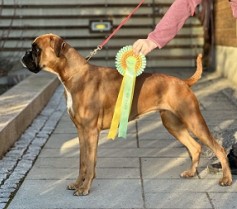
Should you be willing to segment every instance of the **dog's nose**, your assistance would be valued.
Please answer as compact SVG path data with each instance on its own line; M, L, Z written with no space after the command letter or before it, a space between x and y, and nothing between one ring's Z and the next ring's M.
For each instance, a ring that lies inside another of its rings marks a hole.
M35 63L32 55L32 51L30 50L31 51L26 51L25 55L22 57L21 62L25 68L26 67L29 70L34 73L38 73L40 70L39 66Z
M30 59L28 58L32 56L32 54L30 50L26 51L25 55L23 55L20 61L23 66L23 67L27 68L27 64L26 66L27 60Z
M20 62L24 68L27 68L24 62L23 61L23 56L20 60Z

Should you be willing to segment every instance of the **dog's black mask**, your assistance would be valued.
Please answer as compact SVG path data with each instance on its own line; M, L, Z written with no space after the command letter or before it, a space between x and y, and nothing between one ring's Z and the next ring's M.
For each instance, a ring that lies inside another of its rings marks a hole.
M39 57L40 51L37 47L37 46L33 44L32 46L32 50L28 51L26 51L26 52L21 61L22 61L23 65L27 68L28 68L28 70L34 73L38 73L41 69L39 66Z

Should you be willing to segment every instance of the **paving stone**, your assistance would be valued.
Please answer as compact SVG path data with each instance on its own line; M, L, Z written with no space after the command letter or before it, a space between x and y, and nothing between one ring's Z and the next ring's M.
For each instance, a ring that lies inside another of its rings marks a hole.
M69 124L63 124L65 125L58 124L58 125L54 131L54 133L63 134L77 134L77 132L76 128L72 125L71 126L71 122L67 123Z
M9 181L17 182L18 183L21 179L25 177L25 173L12 172L12 173L6 181L6 182Z
M7 203L9 200L9 198L0 198L0 203Z
M236 192L234 193L208 193L215 208L216 209L236 209L237 207L236 201L237 199L237 194Z
M12 194L15 190L14 188L1 188L0 191L0 198L10 198Z
M4 209L6 207L6 203L1 203L0 201L0 209Z
M40 115L34 120L35 121L31 124L31 128L35 130L34 131L38 133L42 128L47 120L48 120L48 118L44 116Z
M188 158L143 158L142 161L142 174L144 179L151 178L149 179L159 178L174 179L172 178L180 179L180 174L184 171L188 169L191 164L191 160ZM196 175L194 178L198 178Z
M22 158L22 159L27 160L34 161L35 157L36 159L37 154L35 153L36 154L29 153L28 153L24 154L24 156Z
M45 148L52 149L68 148L75 147L79 148L79 141L77 137L77 134L57 134L53 133L50 137L46 144L45 143Z
M34 165L34 167L41 168L71 168L78 169L79 167L79 157L71 158L46 158L48 159L39 156L37 159L37 160Z
M17 165L16 169L15 169L18 173L22 174L20 173L26 173L26 171L27 171L32 167L32 163L34 163L30 160L28 160L22 159Z
M219 98L215 99L212 98L208 98L204 100L203 99L201 103L205 110L210 111L210 112L213 111L219 111L223 110L227 111L234 110L234 111L236 110L236 106L232 104L228 101L229 100L225 98L224 100ZM223 95L222 96L223 98Z
M235 115L237 115L237 107L236 110L229 111L225 111L225 113L224 115L222 111L204 111L202 112L205 119L208 125L219 125L225 121L232 121L233 124L233 119L236 119L232 116Z
M57 180L65 179L69 179L74 180L78 176L79 170L76 168L71 169L67 168L68 169L62 168L57 168L51 169L53 168L38 168L34 167L30 172L28 175L28 179L34 180L53 179L51 180L59 179ZM96 168L96 179L139 179L140 177L140 172L139 168Z
M41 147L47 142L49 135L45 135L45 137L39 136L37 134L37 136L33 142L31 144L32 146L37 147Z
M7 172L12 171L16 164L18 159L15 159L15 160L10 157L4 157L4 159L0 161L0 172L4 174L5 173L9 173Z
M45 158L39 156L37 160L34 165L34 167L43 168L71 168L78 169L79 167L79 159L78 157L72 158L49 158L45 159ZM137 158L97 158L97 168L139 168L139 159Z
M12 159L18 159L22 156L25 151L26 147L25 149L15 147L11 149L6 155L6 157L10 157Z
M117 137L113 140L107 138L108 133L105 132L100 134L99 145L99 149L102 148L136 148L137 146L137 134L133 132L129 132L127 133L127 137L126 139Z
M55 109L52 105L52 107L46 108L39 114L43 117L49 118L47 117L52 114L54 114L52 113L56 110Z
M181 192L176 192L172 190L170 192L164 193L166 192L150 193L146 193L145 196L145 202L146 208L159 209L183 209L187 208L192 209L209 209L213 208L206 194L205 193L185 192L187 191Z
M42 147L31 145L30 145L27 151L27 154L32 154L34 156L38 156L39 152L40 154L41 148Z
M174 138L166 138L162 139L161 138L157 139L150 139L145 140L143 139L139 140L139 147L144 148L164 148L164 147L172 149L170 148L181 148L185 147L180 142Z
M36 128L32 126L28 127L28 129L22 134L21 139L23 137L24 140L28 142L31 142L34 138L36 136L37 132Z
M141 188L140 180L115 179L111 180L95 180L92 186L90 196L78 197L73 196L73 192L65 190L66 186L72 181L58 180L26 180L17 193L15 197L11 203L8 207L8 209L40 209L45 208L50 209L63 208L84 208L82 209L91 208L104 208L102 209L111 208L121 208L125 209L138 208L143 208L143 204Z
M75 169L53 168L55 169L49 168L39 168L35 167L33 168L32 168L27 177L31 180L46 180L44 179L53 180L59 180L63 179L68 180L75 180L78 175L78 169L74 168Z
M20 138L15 144L15 146L19 147L23 147L24 148L28 146L31 142L35 136L34 137L32 136L33 137L28 137L28 134L24 133Z
M45 144L45 148L55 149L56 148L67 148L73 147L76 149L78 149L79 145L79 141L76 133L74 134L62 134L56 133L58 134L52 134L49 139L46 145ZM130 133L127 135L127 139L119 138L114 139L116 140L108 140L107 137L107 133L102 133L100 136L99 144L99 148L101 147L106 148L121 147L131 147L136 148L137 146L136 134L132 133Z
M138 123L138 139L141 140L146 140L153 139L151 140L158 139L173 139L174 137L170 134L162 127L158 124L156 125L158 126L154 125L151 126L149 120L148 122L147 120L145 125L140 125L139 120ZM154 123L156 124L155 121ZM143 128L140 128L141 127Z
M156 148L125 148L127 149L121 148L102 148L102 147L98 149L98 157L109 157L113 158L128 157L136 157L134 158L141 157L172 157L176 158L178 156L182 158L185 158L189 156L187 150L184 148L172 148L172 152L167 149L160 150ZM79 149L76 147L72 147L74 148L62 150L60 149L43 149L40 156L43 157L78 157L79 155Z
M167 176L167 179L163 178L151 179L144 179L143 183L144 187L144 192L147 193L157 193L161 192L168 193L172 191L177 193L181 192L188 192L205 193L209 192L218 193L237 193L236 186L237 186L237 182L235 180L232 186L223 187L218 184L218 180L214 178L210 179L204 178L206 179L190 178L187 179L183 178L169 178L169 180Z
M9 198L11 194L11 192L9 192L2 188L0 188L0 198Z
M137 158L98 158L97 163L97 168L139 168L140 166L139 159Z
M2 185L3 181L7 178L8 174L7 172L3 173L0 173L0 187Z

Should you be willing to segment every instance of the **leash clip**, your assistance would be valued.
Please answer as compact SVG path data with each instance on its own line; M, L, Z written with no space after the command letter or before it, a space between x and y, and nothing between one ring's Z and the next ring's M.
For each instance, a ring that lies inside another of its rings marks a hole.
M94 56L98 53L97 52L101 50L103 48L101 46L97 46L97 48L90 52L90 53L86 58L87 62Z

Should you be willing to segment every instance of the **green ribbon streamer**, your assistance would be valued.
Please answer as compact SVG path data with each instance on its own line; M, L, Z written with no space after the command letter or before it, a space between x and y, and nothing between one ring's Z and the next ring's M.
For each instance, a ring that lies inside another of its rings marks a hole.
M121 109L122 113L120 119L119 132L118 136L121 137L126 138L128 125L129 117L130 114L133 97L135 84L136 76L136 70L135 72L136 63L137 59L135 57L131 56L126 59L127 68L124 75L124 79L125 79L123 96L122 101L122 107Z

